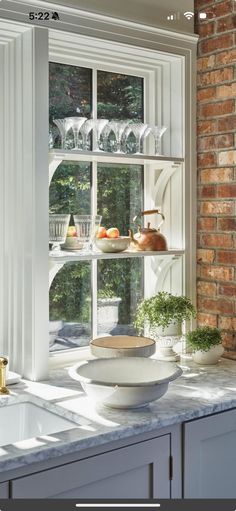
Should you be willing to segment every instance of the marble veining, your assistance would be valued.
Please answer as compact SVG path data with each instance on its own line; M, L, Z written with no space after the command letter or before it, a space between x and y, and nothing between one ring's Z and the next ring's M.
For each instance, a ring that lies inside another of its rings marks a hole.
M31 382L24 380L10 388L12 393L8 396L0 397L0 407L23 401L29 401L70 420L76 424L73 429L43 437L39 437L26 444L16 444L0 447L0 480L4 480L7 471L68 454L77 452L123 438L133 437L138 434L153 431L189 420L236 407L236 362L224 359L216 366L198 366L186 357L179 364L183 371L182 376L174 382L170 383L168 392L159 400L139 409L133 410L114 410L100 406L95 407L89 400L78 383L70 378L66 368L51 371L49 380L42 382Z

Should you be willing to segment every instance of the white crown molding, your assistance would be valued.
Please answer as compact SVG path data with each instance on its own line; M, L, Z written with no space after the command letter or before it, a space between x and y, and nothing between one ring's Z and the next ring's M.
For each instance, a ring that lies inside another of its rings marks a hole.
M2 0L0 7L0 15L4 13L4 17L8 14L12 13L22 15L23 12L28 12L24 7L39 8L44 10L42 11L50 10L59 11L61 15L67 16L64 22L57 21L56 27L54 22L53 28L57 28L64 30L67 24L66 30L70 33L70 29L81 26L91 28L91 23L96 25L96 30L103 32L106 25L106 30L107 32L110 26L111 33L121 29L129 29L131 35L132 31L143 31L147 34L155 36L160 35L174 41L181 41L189 43L197 44L198 39L198 35L194 34L189 34L172 30L159 28L145 24L141 24L137 22L129 21L113 17L82 10L55 3L38 0ZM44 28L52 28L52 22L44 22ZM17 5L22 7L23 9L17 10Z

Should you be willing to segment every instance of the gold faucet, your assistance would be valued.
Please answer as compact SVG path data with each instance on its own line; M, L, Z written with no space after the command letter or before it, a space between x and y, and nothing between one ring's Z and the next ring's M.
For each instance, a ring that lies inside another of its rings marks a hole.
M6 386L6 367L8 363L8 360L4 357L0 357L0 395L3 394L5 395L10 393L7 387Z

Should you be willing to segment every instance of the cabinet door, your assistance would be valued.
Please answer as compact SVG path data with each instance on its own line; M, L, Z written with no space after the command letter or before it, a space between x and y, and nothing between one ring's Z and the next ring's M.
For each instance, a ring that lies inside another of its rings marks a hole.
M9 483L7 482L3 482L5 483L0 483L0 499L8 499L9 497Z
M93 457L29 476L17 479L12 481L12 498L83 498L87 499L138 498L170 498L169 466L170 446L170 434L162 437L115 450Z
M232 410L212 416L187 423L184 426L184 498L236 498L236 438L236 410Z

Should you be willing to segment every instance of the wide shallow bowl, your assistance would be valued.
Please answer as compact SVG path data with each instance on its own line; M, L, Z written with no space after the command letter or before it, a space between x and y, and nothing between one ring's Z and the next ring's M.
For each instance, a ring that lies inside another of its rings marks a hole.
M148 338L136 336L120 335L110 336L101 337L94 339L90 342L90 348L91 352L94 356L99 358L120 357L148 357L154 354L156 350L156 342L153 340Z
M91 360L81 364L81 363L69 369L69 373L72 378L79 381L87 394L94 401L109 407L126 409L140 407L160 398L167 392L169 383L177 378L182 374L182 370L174 364L170 363L163 363L154 359L135 357L127 358L110 358Z
M129 247L130 242L130 238L127 236L121 236L118 238L95 238L94 240L96 247L100 250L105 253L112 253L121 252L125 250Z

